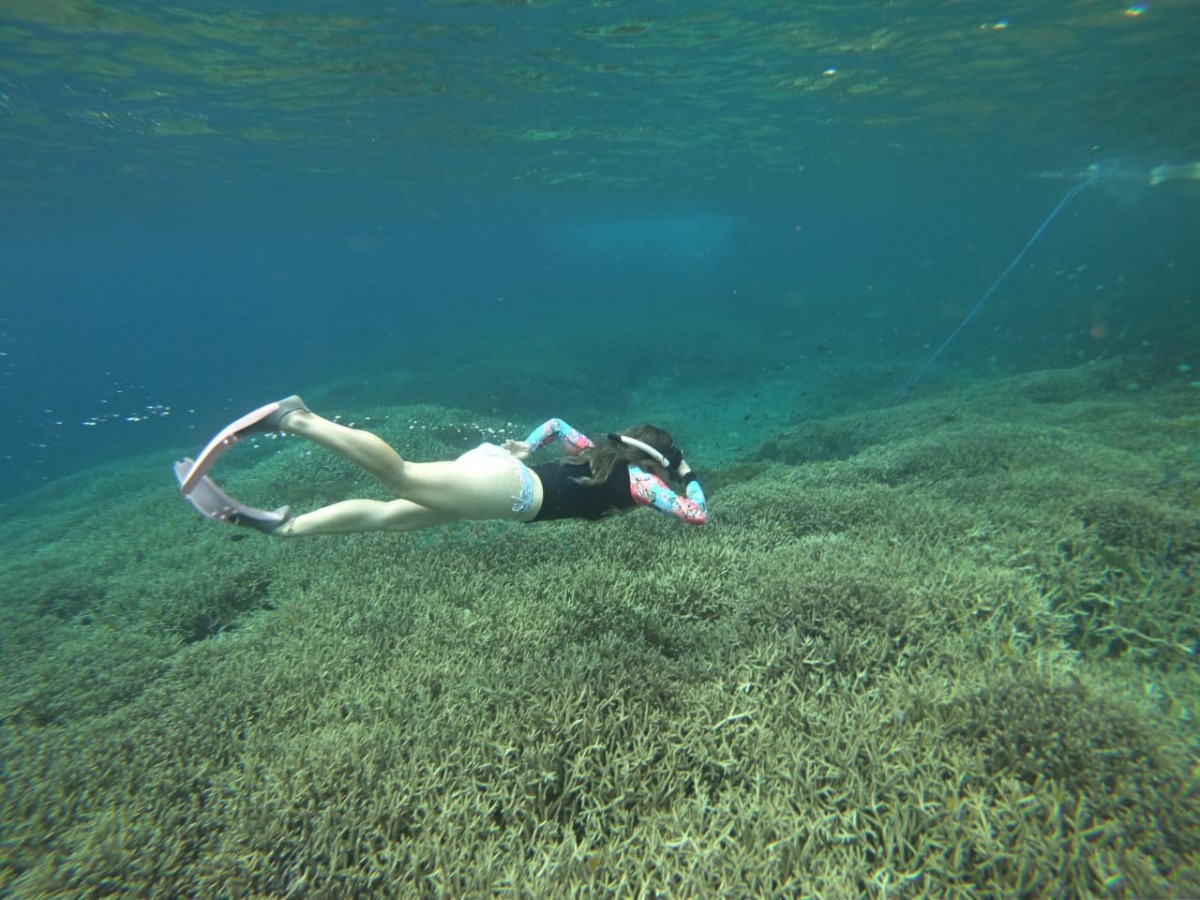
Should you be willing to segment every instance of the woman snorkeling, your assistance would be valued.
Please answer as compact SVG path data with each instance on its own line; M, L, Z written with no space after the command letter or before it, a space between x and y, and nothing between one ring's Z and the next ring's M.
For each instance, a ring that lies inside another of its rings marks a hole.
M391 446L372 433L343 426L313 413L297 395L253 410L218 433L195 461L185 458L174 465L183 494L206 517L282 537L378 531L408 531L464 520L504 519L531 522L573 518L593 520L641 506L652 507L690 525L707 522L706 498L697 478L666 430L650 425L640 425L596 443L557 418L548 420L522 441L507 441L502 447L486 442L451 461L415 462L403 459ZM340 455L378 480L396 500L350 499L296 516L287 505L271 512L248 507L226 494L206 473L224 451L247 435L275 431L301 436ZM567 460L528 465L524 461L556 438L571 457Z

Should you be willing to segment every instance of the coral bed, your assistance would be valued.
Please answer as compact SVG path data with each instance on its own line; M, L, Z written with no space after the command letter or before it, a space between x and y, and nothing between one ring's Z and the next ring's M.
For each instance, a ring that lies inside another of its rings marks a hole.
M738 456L696 451L714 512L711 526L690 530L648 512L600 524L472 524L419 534L273 541L200 522L172 492L166 457L141 459L55 484L8 506L4 526L0 727L5 773L0 804L0 895L376 896L751 895L888 896L1180 896L1200 893L1200 794L1197 790L1200 492L1195 392L1183 383L1128 389L1116 363L990 382L890 408L779 426ZM221 463L232 491L254 502L311 505L378 490L329 456L290 441ZM449 455L508 424L441 407L353 409L416 459Z

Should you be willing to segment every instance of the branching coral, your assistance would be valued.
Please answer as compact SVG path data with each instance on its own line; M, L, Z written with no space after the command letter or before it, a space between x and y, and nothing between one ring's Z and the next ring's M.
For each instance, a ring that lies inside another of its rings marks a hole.
M115 548L85 521L75 524L71 554L8 555L1 735L6 773L0 800L0 890L13 896L184 893L201 896L712 895L925 896L1167 896L1200 892L1200 799L1196 788L1195 505L1186 501L1195 473L1184 467L1164 492L1160 459L1145 448L1155 399L1122 400L1082 371L996 385L1013 405L964 404L962 396L889 410L866 442L846 449L859 420L826 423L825 437L780 435L754 462L731 466L712 481L713 524L694 531L646 514L593 525L466 525L421 535L374 535L290 544L230 540L228 531L161 512L177 501L169 486L109 497L108 515L157 526ZM246 491L284 491L290 472L340 485L348 474L287 444L269 459L232 473ZM458 415L425 409L439 429L414 439L428 456L445 454ZM1101 399L1121 427L1098 434L1082 408Z

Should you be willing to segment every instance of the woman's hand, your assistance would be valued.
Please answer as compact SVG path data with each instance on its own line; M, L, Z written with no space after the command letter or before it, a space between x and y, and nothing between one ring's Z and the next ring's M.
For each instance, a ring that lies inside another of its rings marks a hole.
M523 460L527 459L531 456L532 450L531 446L524 441L508 440L501 446L519 460Z

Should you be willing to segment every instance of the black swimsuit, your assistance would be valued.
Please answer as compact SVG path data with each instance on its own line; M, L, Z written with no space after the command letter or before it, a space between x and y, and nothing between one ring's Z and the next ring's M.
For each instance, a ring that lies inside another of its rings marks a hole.
M632 508L635 504L631 491L629 468L624 465L616 465L607 479L599 484L586 484L576 479L589 477L589 466L560 462L550 462L529 467L538 475L543 487L542 505L538 513L531 521L543 521L571 518L597 520L617 511Z

